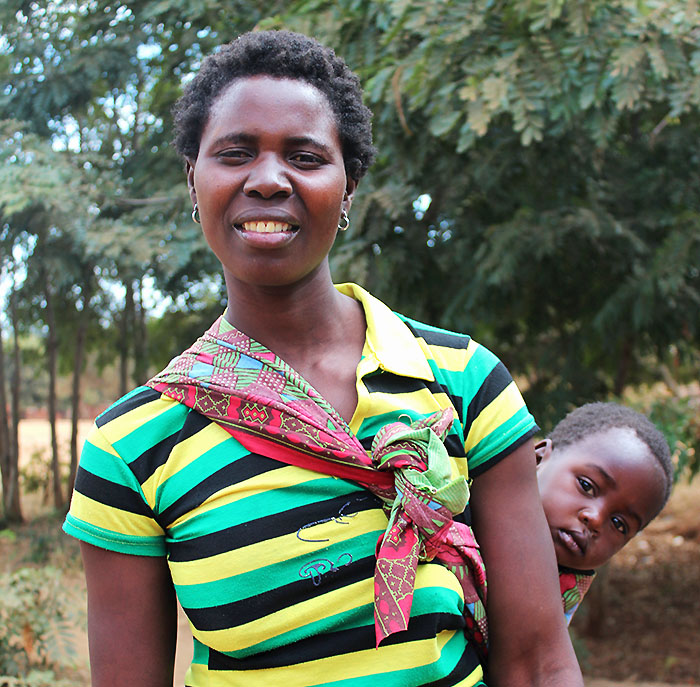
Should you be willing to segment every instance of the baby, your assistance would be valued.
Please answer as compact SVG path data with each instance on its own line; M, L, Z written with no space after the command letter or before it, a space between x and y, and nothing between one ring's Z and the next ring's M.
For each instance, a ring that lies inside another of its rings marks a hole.
M606 562L624 546L658 514L668 500L673 480L673 467L668 445L663 435L645 416L629 408L613 403L590 403L577 408L560 421L548 437L536 445L538 485L546 517L552 537L560 573L560 584L568 623L593 579L594 570Z

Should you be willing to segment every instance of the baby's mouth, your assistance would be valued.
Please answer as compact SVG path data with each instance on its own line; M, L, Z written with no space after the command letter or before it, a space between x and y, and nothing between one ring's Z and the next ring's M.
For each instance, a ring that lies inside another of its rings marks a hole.
M585 538L578 533L571 532L561 529L559 531L559 537L564 546L573 553L583 556L585 554L586 544Z
M296 230L299 228L288 223L273 221L249 221L236 226L244 231L254 233L282 233Z

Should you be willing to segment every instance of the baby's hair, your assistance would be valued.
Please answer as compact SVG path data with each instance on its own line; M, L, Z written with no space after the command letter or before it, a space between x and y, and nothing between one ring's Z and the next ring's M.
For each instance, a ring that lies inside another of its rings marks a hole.
M372 144L371 111L363 104L361 86L358 78L333 50L304 35L288 31L258 31L243 34L204 60L198 73L185 87L183 94L173 107L175 135L174 144L179 154L186 158L195 159L198 155L201 136L214 101L236 79L260 75L306 81L323 93L328 100L338 128L346 171L351 178L358 180L364 175L374 158L375 150Z
M560 448L573 444L590 436L614 428L628 428L634 431L638 437L648 448L662 469L665 479L664 497L659 512L666 503L670 495L674 477L674 470L668 443L664 436L654 424L643 414L625 406L610 402L597 402L582 405L568 414L557 424L549 435L553 448Z

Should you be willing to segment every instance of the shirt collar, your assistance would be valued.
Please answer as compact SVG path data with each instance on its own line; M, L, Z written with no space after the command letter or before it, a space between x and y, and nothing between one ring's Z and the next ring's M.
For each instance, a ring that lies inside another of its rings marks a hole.
M351 283L335 285L339 292L353 298L362 304L367 324L365 349L369 348L381 369L400 375L434 382L434 375L427 361L425 353L416 338L401 319L383 303L358 285Z

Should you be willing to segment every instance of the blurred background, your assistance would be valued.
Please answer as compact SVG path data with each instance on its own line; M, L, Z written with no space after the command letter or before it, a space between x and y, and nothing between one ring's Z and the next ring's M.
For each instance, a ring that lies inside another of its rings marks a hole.
M700 487L693 477L700 468L700 16L697 0L269 0L10 1L0 4L0 464L3 488L0 515L0 685L88 684L84 639L84 593L76 544L59 534L83 438L92 418L127 390L145 381L196 338L223 311L225 293L219 267L192 221L182 165L171 146L171 106L205 55L247 29L284 28L306 32L335 49L361 77L373 116L378 159L358 190L348 231L340 235L331 257L334 279L357 281L398 311L431 324L469 333L505 360L544 433L573 406L592 400L619 400L647 413L664 431L674 452L678 484L668 508L601 574L572 631L587 678L700 685Z

